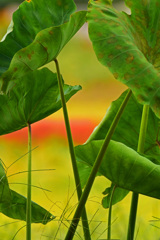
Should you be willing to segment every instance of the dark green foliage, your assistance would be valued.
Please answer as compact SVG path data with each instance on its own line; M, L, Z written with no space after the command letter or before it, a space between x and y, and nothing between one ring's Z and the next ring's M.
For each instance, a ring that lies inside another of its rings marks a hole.
M121 142L127 146L135 150L136 152L138 142L140 126L143 106L137 102L135 97L132 95L129 101L121 118L113 136L112 139L116 141ZM159 135L160 128L160 124L159 120L155 115L152 110L150 110L149 115L147 132L145 144L145 148L144 153L149 159L158 164L160 164L160 163L159 154L160 156L159 140L160 136ZM100 140L104 139L113 120L126 94L126 90L117 100L113 102L107 111L105 116L101 122L95 129L89 138L87 142L91 141L92 140Z
M5 171L1 162L0 163L0 180L1 178L0 185L0 212L11 218L25 221L26 219L26 198L18 193L10 189ZM32 204L32 223L39 223L46 224L55 218L53 215L39 205L32 201L31 206Z
M43 69L32 72L26 74L24 78L15 85L8 95L0 95L0 114L1 118L0 129L0 135L1 135L15 131L27 126L27 124L31 124L44 118L55 112L61 108L61 102L59 90L58 86L57 75L53 73L47 68L43 68ZM73 87L65 84L63 85L66 101L68 101L72 95L73 95L82 88L79 86L75 86Z
M138 142L140 126L141 119L142 113L142 105L138 103L133 95L132 95L128 103L112 138L114 140L122 143L136 151ZM159 142L159 133L160 127L159 120L151 110L150 110L148 122L148 126L146 138L144 154L148 159L157 164L160 164L159 157L160 153ZM113 102L107 111L105 116L99 125L95 129L87 141L87 143L91 142L94 140L104 140L106 135L115 116L118 110L126 95L126 90L117 100ZM84 185L88 178L89 173L91 170L91 165L84 166L85 164L81 162L79 165L80 174ZM128 192L126 190L116 187L113 197L113 204L121 200L125 197ZM108 188L107 196L104 198L102 203L104 207L108 207L108 205L112 190L112 188ZM101 174L101 172L98 173Z
M100 62L109 68L116 78L128 86L133 92L140 103L145 104L149 104L152 109L159 118L160 116L160 75L159 71L160 67L160 52L159 48L160 30L160 23L158 20L160 12L160 4L159 0L148 1L138 0L133 1L131 0L126 0L126 4L130 7L132 14L130 15L118 11L112 7L111 0L101 0L95 1L91 0L89 4L88 23L89 21L89 33L96 55Z
M61 0L52 1L47 1L42 0L40 5L38 0L33 0L29 2L25 1L13 15L13 30L6 37L4 41L0 42L0 81L1 91L5 93L9 91L13 84L12 80L13 82L24 77L28 72L32 72L36 70L40 67L54 60L58 55L62 49L81 27L85 21L86 12L84 11L73 13L71 16L71 13L75 11L75 5L72 0L68 1L68 0L63 1Z

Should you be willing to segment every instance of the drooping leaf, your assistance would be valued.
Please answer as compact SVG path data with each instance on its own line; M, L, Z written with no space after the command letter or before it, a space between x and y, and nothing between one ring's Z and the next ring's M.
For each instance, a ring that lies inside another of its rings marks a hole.
M112 137L113 140L120 142L133 149L136 151L138 142L140 126L142 113L142 105L138 103L133 95L132 95L119 122L117 127ZM145 156L155 163L160 164L160 160L159 135L160 126L159 119L155 115L151 109L149 113L148 125L145 144L145 148L144 152ZM87 141L88 142L95 140L103 140L105 137L114 118L118 110L126 95L127 91L125 91L116 101L112 102L111 106L110 106L101 122L94 130ZM126 197L126 190L118 188L116 188L115 193L113 199L113 203L119 194L123 200L122 196ZM104 207L108 206L108 202L110 197L111 191L104 199L102 203ZM116 195L116 191L119 193Z
M41 1L35 0L25 1L19 6L18 10L14 12L12 21L7 34L0 43L0 75L5 72L8 68L13 57L16 52L32 43L38 33L42 30L48 28L52 26L57 26L62 24L68 21L70 16L76 9L76 7L73 0L53 0L55 1L49 0L48 1L42 0Z
M112 201L112 205L113 205L124 199L124 197L130 192L127 190L123 189L116 186L116 187L115 186L115 184L111 183L111 185L108 189L107 187L103 193L103 195L105 195L102 200L102 204L104 208L109 208L110 201L112 194L112 192L113 190L114 189L114 190ZM114 186L115 188L115 189L114 188Z
M140 126L142 114L142 105L138 103L133 95L132 95L125 109L123 114L113 135L112 140L114 140L122 143L135 150L136 152L138 142ZM160 164L160 150L159 143L160 135L159 137L160 129L160 122L151 109L149 115L148 121L148 125L146 137L144 153L149 159L158 164ZM94 130L87 141L88 142L94 140L100 140L104 139L115 116L118 110L126 95L127 91L125 91L116 101L112 102L111 106L110 106L101 122Z
M10 189L11 201L8 203L7 201L2 203L0 201L0 212L13 219L17 219L21 220L26 221L26 201L27 203L26 197ZM39 223L46 224L51 221L56 217L51 214L51 213L36 203L32 201L31 205L32 207L32 217L31 222L34 223Z
M57 75L53 73L47 68L43 68L43 69L32 72L26 74L24 78L15 85L11 92L7 95L0 95L0 114L1 118L0 125L0 135L6 134L23 128L29 124L31 124L44 118L55 112L61 108L61 101L57 79ZM78 91L82 88L79 86L70 86L64 84L63 89L64 87L64 92L66 100L67 101Z
M67 43L76 33L81 27L85 22L86 11L81 11L75 13L71 15L69 21L61 25L56 25L52 24L48 27L38 32L35 38L31 43L31 44L25 47L18 51L18 48L14 56L10 62L10 66L7 65L6 71L5 73L3 68L2 74L0 78L0 87L2 92L6 93L12 86L14 81L21 78L26 74L31 71L33 71L55 59L58 55L62 49ZM8 58L7 52L4 52L5 56ZM22 16L19 16L19 21L21 21ZM46 6L44 2L44 9ZM59 3L63 3L60 0ZM62 7L61 11L64 9ZM29 27L32 28L32 25ZM35 1L37 0L32 0Z
M160 4L159 0L148 1L138 0L133 1L129 0L125 1L128 6L131 10L131 15L118 11L112 7L111 0L99 0L95 1L91 0L89 4L88 23L89 21L89 33L91 41L92 41L94 50L100 62L109 68L116 78L128 86L133 92L140 103L145 104L149 104L152 109L159 118L160 116L160 71L160 50L159 46L160 34L160 24L159 20L160 8Z
M9 217L15 219L26 221L26 204L27 202L25 197L14 191L9 188L9 186L6 174L1 161L0 162L0 212ZM39 205L32 201L31 203L32 209L32 217L31 222L34 223L39 223L46 224L55 218L52 214L45 209Z
M110 180L119 187L149 196L155 198L160 199L160 184L159 186L160 178L160 166L152 162L148 159L138 154L137 152L121 143L111 140L104 156L103 160L99 169L99 173L104 176ZM93 167L94 162L103 143L103 140L95 140L83 145L75 147L75 149L77 160L87 164L88 165Z

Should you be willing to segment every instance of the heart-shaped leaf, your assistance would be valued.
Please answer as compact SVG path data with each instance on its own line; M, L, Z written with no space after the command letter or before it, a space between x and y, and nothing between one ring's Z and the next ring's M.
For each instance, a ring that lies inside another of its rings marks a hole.
M55 112L61 108L61 101L58 84L57 75L53 73L47 68L42 68L44 69L34 71L29 73L25 75L23 81L19 81L8 95L0 95L0 114L1 118L0 125L0 135L12 132L23 128L29 124L31 124L44 118ZM67 101L78 91L82 88L79 86L74 86L74 87L64 84L63 89L64 87L64 92L66 100Z
M14 191L9 188L8 182L5 171L1 162L0 160L0 180L1 178L0 185L0 212L11 218L26 221L26 204L27 202L25 197ZM39 205L32 201L31 203L32 209L32 217L31 222L34 223L39 223L46 224L55 218L52 214L45 209Z
M96 55L100 62L109 68L116 78L128 86L133 92L140 103L145 104L149 104L152 109L159 118L160 116L160 61L160 50L159 46L160 34L160 24L159 20L160 8L160 4L159 0L149 1L149 2L141 0L125 0L126 4L131 8L131 15L118 11L112 7L111 0L99 0L95 1L91 0L89 4L88 23L89 21L89 33Z
M12 81L22 78L26 74L31 71L33 71L55 59L58 55L62 49L81 27L85 21L86 11L80 11L72 14L69 21L61 25L56 25L52 24L48 27L38 32L34 40L32 38L32 43L24 48L18 51L18 48L13 58L10 62L9 68L0 78L0 85L2 92L6 93L13 85ZM18 18L20 22L23 16L20 15ZM3 51L3 55L8 56L7 52ZM43 0L44 8L48 7ZM63 5L61 0L56 4L61 4ZM2 70L4 73L4 66ZM28 7L31 5L28 3ZM33 2L36 1L37 0L33 0ZM61 10L63 13L63 8ZM56 11L56 8L53 10ZM32 28L32 25L29 27ZM29 30L32 31L32 29ZM8 69L8 64L7 67Z
M76 9L76 7L73 0L47 0L49 1L41 0L42 1L35 0L30 1L24 1L14 13L13 18L6 35L0 43L0 75L5 72L8 68L13 57L16 52L32 43L38 33L42 30L48 28L52 26L57 26L69 21L70 16Z
M152 197L160 199L160 183L159 185L160 177L160 166L151 162L151 161L144 157L138 154L137 152L121 143L111 140L104 156L103 160L99 169L99 173L104 176L110 180L119 187L139 193ZM96 158L103 143L103 140L95 140L81 146L77 146L75 149L77 160L85 163L90 166L93 166Z

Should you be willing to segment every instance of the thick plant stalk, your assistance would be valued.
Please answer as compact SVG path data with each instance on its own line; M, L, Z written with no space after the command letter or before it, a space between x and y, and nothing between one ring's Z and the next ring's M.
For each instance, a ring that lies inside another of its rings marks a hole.
M134 238L135 227L137 212L138 204L138 200L139 196L138 194L133 192L132 194L132 198L130 212L129 222L128 227L128 231L127 240L133 240ZM147 129L148 119L149 111L149 107L148 105L144 105L142 115L140 130L139 138L138 143L137 152L141 154L145 153L144 152L144 148L146 135Z
M31 210L31 160L32 162L31 155L31 148L32 144L31 139L31 126L32 125L28 124L28 183L27 194L27 198L26 215L26 240L31 240L31 213L32 215Z
M66 240L72 240L74 236L76 230L80 217L85 205L87 200L94 181L99 168L103 159L103 158L108 146L113 134L127 104L132 93L131 90L129 90L118 111L109 129L103 144L100 150L95 162L88 180L76 210L72 221L66 236L65 239Z
M114 185L111 196L109 204L108 220L108 231L107 240L111 240L111 224L112 210L112 205L113 197L116 187L116 185Z
M56 58L55 62L57 73L59 86L61 98L62 105L64 117L66 129L69 146L70 153L72 164L74 176L76 187L78 199L79 201L82 194L82 189L79 174L76 160L74 148L72 136L71 131L68 114L65 98L63 88L62 79L61 77L59 65L57 60ZM85 240L91 240L91 234L90 236L89 226L88 222L87 215L85 208L84 209L81 216L82 216L82 222L84 234Z

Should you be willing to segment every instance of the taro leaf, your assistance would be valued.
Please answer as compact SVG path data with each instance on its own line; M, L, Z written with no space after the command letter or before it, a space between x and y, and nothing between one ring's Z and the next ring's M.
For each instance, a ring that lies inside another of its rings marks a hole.
M115 188L113 195L112 201L112 205L113 205L124 199L124 197L130 192L127 190L123 189L116 186L116 188L115 185L116 184L111 183L111 187L105 189L105 192L104 190L103 195L105 195L102 200L102 204L104 208L109 208L110 201L112 194L113 188L114 190L114 186Z
M8 68L13 57L16 52L32 43L36 35L42 30L48 28L52 26L57 26L62 24L68 21L70 16L76 9L76 7L73 0L46 0L48 1L42 0L41 1L35 0L25 1L19 6L18 10L14 12L12 21L10 26L8 30L10 33L5 36L2 42L0 42L0 75L5 72Z
M58 55L62 49L67 43L76 33L81 27L85 21L86 11L75 12L70 18L70 21L59 26L47 28L39 32L32 43L26 47L18 51L14 56L12 60L8 70L0 76L0 84L2 92L7 93L14 83L11 82L24 77L24 75L31 71L33 71L50 62L54 60Z
M116 141L120 142L137 151L137 146L142 113L142 105L138 103L133 95L132 95L119 122L114 134L113 133L112 139ZM159 136L158 136L160 128L159 119L155 115L151 109L149 115L147 133L146 137L144 154L152 161L155 163L160 164L160 159ZM87 141L88 142L94 140L103 140L105 137L114 118L120 106L126 95L127 91L125 91L117 100L113 102L107 111L106 114L101 122L94 130ZM126 195L123 189L118 189L120 195L125 197ZM103 202L105 208L106 204L106 198ZM115 192L114 197L116 200L116 194ZM107 197L109 200L110 193ZM113 201L114 203L114 198Z
M140 155L132 149L121 143L111 140L104 156L103 160L99 169L99 173L104 176L110 180L119 187L149 196L155 198L160 199L160 166L151 162L150 160ZM75 147L75 149L77 160L90 166L93 166L94 162L103 143L103 140L95 140L83 145Z
M137 150L137 146L139 135L140 126L142 113L142 105L138 103L133 95L132 95L125 109L123 114L113 135L112 140L116 141L121 142L136 151ZM158 164L160 164L160 150L159 143L160 135L159 137L160 126L160 122L151 109L149 115L147 132L146 137L144 153L149 159ZM94 130L87 141L88 142L92 140L100 140L104 139L115 116L120 106L126 95L127 91L125 91L117 100L113 102L107 111L106 114L101 122Z
M25 127L28 123L31 124L44 118L55 112L61 108L61 101L57 79L57 75L53 73L47 68L43 68L43 69L32 72L26 74L22 81L19 81L8 95L0 95L0 114L1 118L0 125L0 135L6 134ZM66 102L82 87L78 86L75 86L63 85Z
M93 47L99 61L104 65L109 67L109 68L116 78L128 86L133 92L139 102L143 104L149 104L152 109L159 118L160 116L160 50L159 46L160 34L160 23L159 19L160 11L160 1L158 0L149 1L139 0L125 0L126 4L131 8L131 15L118 11L112 7L111 0L98 0L96 1L90 0L88 17L90 38L93 44Z
M25 197L14 191L9 188L7 177L1 161L0 162L0 180L1 178L0 185L0 212L9 217L15 219L23 220L26 221L26 204L27 202ZM55 218L55 216L54 216L42 207L34 202L32 200L31 204L32 208L32 217L31 222L34 223L39 223L46 224Z
M12 198L10 202L8 203L9 202L0 203L0 212L1 212L7 216L14 219L19 219L25 221L26 221L26 197L10 189L10 194ZM34 223L39 223L46 224L51 221L56 217L52 215L52 214L42 207L36 203L32 201L32 217L31 222Z

